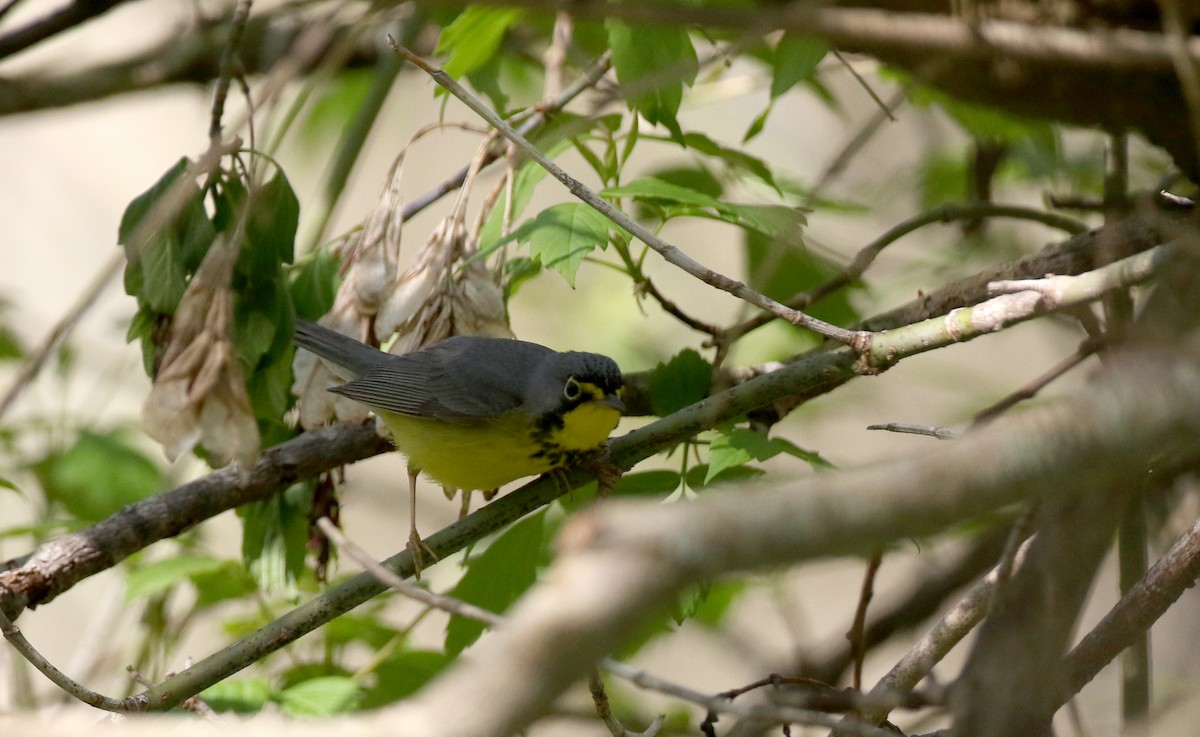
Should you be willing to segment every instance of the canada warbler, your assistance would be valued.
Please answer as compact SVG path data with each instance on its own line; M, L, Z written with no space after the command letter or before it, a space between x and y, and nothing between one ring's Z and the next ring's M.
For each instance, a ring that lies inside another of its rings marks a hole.
M620 399L622 376L616 363L606 356L580 352L558 352L537 344L512 339L456 336L415 352L395 356L317 324L297 319L295 334L297 344L320 357L345 383L328 389L366 405L387 424L397 449L408 458L411 488L421 470L443 486L471 490L491 490L515 479L571 465L602 444L616 426L624 408ZM422 545L414 530L409 547Z

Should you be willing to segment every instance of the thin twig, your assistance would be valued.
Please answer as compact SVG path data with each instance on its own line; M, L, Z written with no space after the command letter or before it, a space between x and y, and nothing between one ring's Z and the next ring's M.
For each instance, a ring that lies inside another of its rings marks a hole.
M1196 521L1150 569L1134 587L1130 589L1093 629L1084 636L1065 658L1065 664L1070 676L1072 690L1063 697L1070 697L1093 679L1098 672L1128 647L1170 608L1186 590L1193 586L1200 575L1200 521Z
M993 404L975 414L969 429L976 429L991 422L1020 402L1033 398L1045 387L1065 374L1099 351L1106 344L1102 338L1088 338L1077 347L1074 353L1029 383Z
M424 71L436 82L468 106L559 181L576 197L643 242L669 262L702 281L772 313L794 324L855 348L861 352L869 346L870 334L847 330L813 318L800 311L789 308L752 289L743 283L707 268L653 233L605 200L581 182L573 178L445 72L410 50L397 44L389 36L389 41L395 50Z
M891 106L883 101L871 86L853 66L844 57L838 49L834 48L830 50L838 60L847 70L859 85L877 105L878 110L894 123L896 119L891 112Z
M822 191L844 171L850 163L882 127L884 123L895 119L893 112L907 99L907 87L898 90L862 124L825 168L805 195L802 204L808 206L819 199Z
M654 676L622 663L607 660L602 663L603 669L641 688L658 692L701 706L711 715L720 714L729 714L758 721L780 724L795 724L831 728L840 723L839 719L824 712L790 706L740 703L721 695L706 694ZM893 733L857 720L849 720L850 730L847 734L865 737L894 737Z
M995 569L978 583L925 635L912 646L909 650L870 691L869 695L903 692L913 689L985 616L994 589L998 584L1000 572ZM886 718L889 710L868 704L863 706L860 712L862 719L876 724ZM1020 548L1014 564L1019 567L1028 548L1027 543ZM839 726L838 735L844 734Z
M248 20L253 0L239 0L230 23L229 37L221 56L220 69L213 96L209 133L210 141L218 142L222 135L222 127L221 123L230 82L235 74L235 69L240 63L237 59L240 45Z
M72 307L70 311L57 323L34 352L27 358L13 382L0 400L0 418L5 414L20 394L37 376L52 353L74 329L80 320L94 305L108 285L119 272L125 261L125 255L118 252L102 267L89 286Z
M91 690L62 673L30 644L17 625L12 622L1 606L0 609L0 631L17 652L54 684L75 698L94 707L115 712L138 711L144 703L144 697L136 696L125 699L115 699Z
M785 301L788 306L804 308L851 284L861 278L883 250L905 236L927 225L1001 217L1032 221L1076 235L1087 232L1087 225L1075 219L1029 207L981 202L972 202L946 205L915 216L894 226L861 249L843 271L811 289L796 295ZM777 318L771 314L759 314L726 329L714 342L727 344Z
M501 623L502 619L499 615L459 599L436 594L421 586L405 580L370 556L366 551L345 536L328 517L322 517L315 522L318 528L343 551L383 584L412 599L431 607L490 626L495 626Z
M542 102L537 105L535 113L516 129L524 135L529 135L546 121L548 117L587 90L595 86L611 68L612 53L606 51L589 67L581 77L563 89L561 94L552 100ZM468 166L463 166L460 170L433 189L408 203L403 210L403 218L407 221L449 193L461 187L468 173ZM503 154L503 148L496 147L482 165L487 166Z
M1150 630L1146 629L1139 633L1130 647L1123 652L1120 660L1122 707L1122 721L1124 734L1134 737L1145 734L1152 701L1151 674L1151 653ZM1124 597L1137 587L1145 576L1148 566L1148 523L1144 492L1134 493L1117 530L1117 551L1120 592Z
M625 728L612 712L600 673L596 670L592 670L589 676L589 689L597 714L604 723L613 737L654 737L660 729L665 716L660 713L643 732L632 732Z
M846 636L850 643L853 661L853 688L861 690L862 686L862 671L867 647L864 634L867 611L874 592L874 581L882 563L883 555L883 549L876 549L869 560L864 574L854 618L851 627Z
M938 426L934 426L911 423L902 423L894 422L890 423L875 424L867 426L866 430L884 431L905 434L912 434L928 436L941 440L952 440L961 437L962 433L958 431Z

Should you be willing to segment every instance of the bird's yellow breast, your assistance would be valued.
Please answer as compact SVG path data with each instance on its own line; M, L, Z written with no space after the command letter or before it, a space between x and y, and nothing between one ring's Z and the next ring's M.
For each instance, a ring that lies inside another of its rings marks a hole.
M456 488L489 490L522 477L540 474L576 462L582 454L598 447L606 440L620 419L620 412L613 407L588 401L564 415L539 418L516 412L471 424L456 424L384 411L379 414L391 431L396 448L408 458L410 465L422 471L439 483Z

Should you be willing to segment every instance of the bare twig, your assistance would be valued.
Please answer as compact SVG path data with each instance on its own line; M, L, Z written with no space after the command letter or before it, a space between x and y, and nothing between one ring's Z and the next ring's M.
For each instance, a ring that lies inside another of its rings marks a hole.
M993 592L1002 575L999 569L995 569L978 583L918 641L907 652L880 680L871 690L870 694L899 692L911 690L932 672L933 667L943 659L986 615ZM866 705L860 712L863 719L876 724L886 718L889 709ZM1019 568L1028 544L1021 547L1014 564Z
M431 607L490 626L495 626L501 623L502 619L499 615L459 599L438 595L419 585L405 580L373 558L355 543L347 538L329 518L323 517L316 522L319 529L346 553L357 562L381 583L394 589L405 596Z
M109 260L95 276L92 282L68 312L47 335L39 346L27 357L18 374L0 400L0 418L4 415L21 393L36 377L52 353L74 329L80 320L96 302L110 282L120 271L125 262L124 254L118 253Z
M943 427L906 423L885 423L869 425L866 429L871 430L884 431L905 434L925 435L940 440L952 440L961 436L961 432Z
M221 123L230 82L240 66L239 47L248 21L253 0L239 0L230 23L229 36L221 56L220 68L213 96L209 133L210 141L218 142L222 135Z
M1155 563L1137 585L1131 588L1098 624L1082 638L1066 658L1073 693L1077 693L1106 665L1117 657L1166 612L1169 607L1200 577L1200 521L1198 521L1175 542L1167 553Z
M64 691L82 702L101 709L118 712L139 710L139 697L131 697L127 699L115 699L91 690L73 680L60 671L34 648L24 636L17 625L12 622L2 606L0 606L0 632L20 654L49 680Z
M594 670L589 674L589 688L597 714L604 723L613 737L654 737L658 732L665 717L661 715L657 716L643 732L630 732L612 713L603 681L598 671Z
M990 422L1020 402L1033 398L1048 385L1065 374L1101 349L1105 344L1105 340L1098 338L1088 338L1079 345L1074 353L1031 382L986 408L977 412L972 421L971 428L977 428Z
M862 689L862 670L867 648L865 637L865 625L868 607L874 593L874 582L883 560L883 549L877 549L868 560L852 625L846 636L850 643L853 662L853 677L852 684L855 689Z
M839 50L835 48L830 50L837 59L850 74L859 85L876 104L880 113L884 115L890 120L894 122L897 121L891 111L891 105L883 101L871 86L853 66L847 61Z
M714 695L697 691L673 682L663 680L625 664L605 661L603 666L605 670L643 689L656 691L703 707L709 713L708 723L715 722L717 714L728 714L774 724L799 724L829 728L839 723L838 719L823 711L801 707L776 705L739 703L726 693ZM891 733L866 723L850 720L850 735L860 735L864 737L883 737ZM827 697L823 694L814 694L813 701L820 701ZM896 699L890 698L887 703L891 704Z

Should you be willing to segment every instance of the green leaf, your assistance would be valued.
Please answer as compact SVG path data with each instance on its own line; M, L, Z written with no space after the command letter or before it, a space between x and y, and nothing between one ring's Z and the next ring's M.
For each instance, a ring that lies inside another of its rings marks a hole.
M720 627L732 605L746 589L746 583L742 580L729 580L710 584L705 587L705 594L693 609L691 613L692 620L714 630Z
M544 85L543 68L539 60L512 54L493 55L489 62L467 74L466 78L476 90L487 96L497 113L506 117L513 109L530 107L539 102Z
M652 410L656 416L664 417L707 397L712 385L712 366L693 349L685 349L665 363L658 364L650 376L648 384Z
M334 619L324 626L322 631L330 644L342 645L357 641L364 643L375 651L381 649L399 633L397 629L382 624L379 617L344 614Z
M719 627L730 606L745 589L745 584L739 580L718 583L706 582L687 587L672 605L672 617L678 625L687 620L693 620L711 629Z
M778 98L798 83L812 76L820 63L829 51L828 45L821 40L796 34L792 32L786 32L780 40L774 51L772 58L772 66L773 76L770 93L772 99Z
M298 590L297 581L303 571L308 537L308 514L311 507L312 489L310 482L291 485L284 493L239 508L238 513L243 521L242 555L246 567L259 586L269 591L279 591L288 596L294 596Z
M653 470L649 471L624 474L613 490L613 496L657 496L669 494L677 489L682 481L679 472L668 470Z
M506 303L516 294L522 284L541 273L542 267L540 260L533 258L519 257L508 260L505 264L504 298Z
M693 132L685 134L683 138L684 145L691 149L719 159L734 171L747 173L758 179L778 192L779 188L771 171L766 162L739 149L727 147L702 134Z
M692 466L687 471L685 478L688 488L699 491L720 486L741 483L760 478L766 474L765 470L748 465L736 466L725 470L711 480L707 480L709 464L705 463Z
M656 177L643 177L617 187L609 187L601 190L600 195L607 197L630 197L643 201L686 204L719 210L726 205L713 196L697 190L662 180Z
M523 16L523 10L480 5L467 7L452 23L442 29L435 53L449 53L448 57L443 65L444 71L452 77L461 77L487 64L497 52L507 30Z
M755 459L755 454L748 448L743 445L740 438L736 439L724 433L710 444L708 469L704 479L705 484L709 483L712 479L728 469L741 466ZM758 437L759 434L751 431L742 431Z
M538 258L544 267L559 271L570 286L575 287L575 275L583 259L596 248L606 246L608 241L610 221L592 208L580 203L564 203L542 211L532 220L523 225L515 234L519 241L529 246L532 255Z
M356 708L360 697L360 688L353 678L343 676L327 676L314 678L297 684L282 691L278 697L283 712L292 716L309 716L322 717L349 712Z
M784 438L769 438L762 433L746 428L734 428L726 430L719 430L720 434L709 446L709 466L704 478L705 485L711 482L714 478L730 469L741 466L751 461L765 461L781 453L785 453L806 461L815 468L829 468L830 464L823 459L818 454L803 450Z
M0 489L7 489L18 493L23 495L19 488L15 484L4 477L0 475Z
M533 195L534 189L547 175L546 170L535 162L529 161L518 167L513 179L512 196L513 203L510 215L512 222L516 222L523 213ZM501 237L501 230L503 226L507 193L497 201L480 232L479 241L483 245L480 250L480 257L486 256L508 240ZM572 147L569 139L557 139L544 151L545 155L552 160L564 151Z
M303 117L299 131L306 150L321 150L316 147L326 147L329 141L334 140L341 134L347 123L366 102L375 80L376 70L369 68L347 69L343 68L321 88L307 114Z
M535 581L544 532L544 509L519 521L500 534L483 553L471 559L467 565L467 571L451 593L455 597L496 613L502 613ZM484 630L482 623L453 615L447 625L445 647L447 654L456 655L477 640Z
M249 713L259 713L272 698L273 694L268 681L263 677L239 679L229 679L216 683L200 693L200 698L217 712Z
M20 359L26 354L18 335L6 324L0 324L0 361ZM0 297L0 316L10 309L11 305L6 299Z
M380 663L375 670L375 685L365 691L360 707L364 709L378 708L396 702L413 694L423 687L447 666L452 661L452 657L446 653L426 650L401 650Z
M182 208L176 217L138 243L132 242L133 236L163 196L173 188L186 171L190 161L182 158L148 190L133 200L126 208L119 227L118 241L126 250L125 288L127 293L138 298L139 303L161 313L173 313L184 291L190 275L198 265L215 237L215 231L205 211L202 192L194 183L189 185Z
M340 284L340 261L329 248L321 248L306 256L290 270L289 293L297 316L311 320L315 320L327 313L332 307L337 288Z
M677 140L682 140L682 133L676 118L682 99L683 87L693 84L698 71L698 60L689 34L684 28L630 26L610 18L606 23L616 76L628 96L631 109L636 109L648 122L665 126Z
M835 468L833 464L825 459L817 452L803 449L784 438L776 437L771 439L771 446L779 452L790 455L807 463L815 470L827 470Z
M224 568L225 562L210 556L190 554L173 556L141 567L130 572L126 578L126 600L159 593L197 574L213 572Z
M770 102L763 110L751 123L743 135L742 143L747 143L759 135L765 127L766 120L773 108L773 102Z
M908 99L917 107L936 105L941 108L961 127L974 137L1016 144L1032 139L1044 141L1057 139L1051 123L1022 118L1002 111L997 108L966 102L929 87L917 84L910 84L907 89ZM892 70L890 74L896 74L905 80L907 76Z
M74 444L60 454L52 454L33 466L50 500L60 504L78 519L89 522L103 520L126 505L142 500L164 489L167 481L158 466L143 454L125 442L117 432L97 433L85 430L80 432Z
M199 609L210 607L225 601L240 599L254 593L257 589L256 583L242 563L235 561L222 561L221 567L210 570L197 571L189 575L197 592L195 607Z
M653 177L644 177L618 187L609 187L600 192L605 197L632 197L640 201L674 205L663 210L667 217L680 216L702 217L721 220L775 239L794 244L802 243L801 227L807 222L803 212L796 208L777 205L754 205L727 203L703 192Z
M251 262L254 266L253 271L243 274L252 281L264 280L272 281L277 278L279 265L291 263L294 257L294 242L298 226L300 207L297 197L282 169L276 169L274 176L257 189L250 201L251 211L247 217L243 255L248 249L257 255Z

